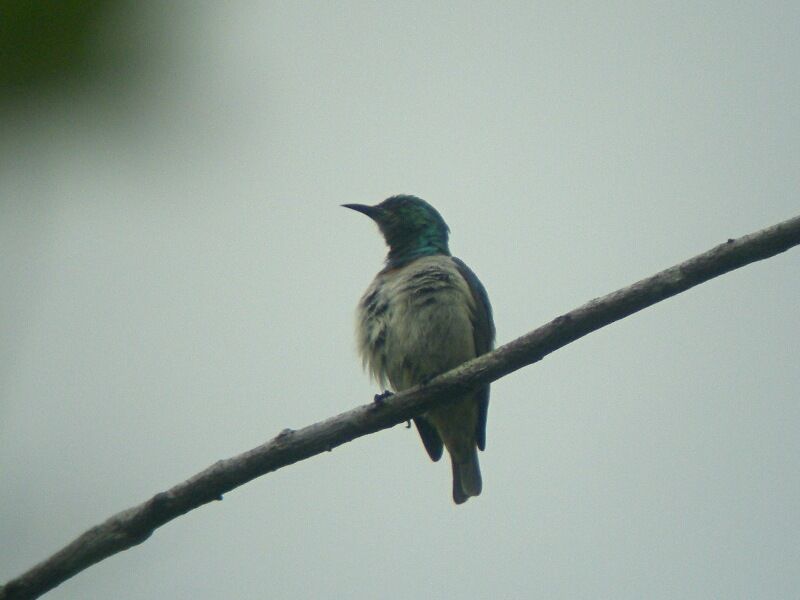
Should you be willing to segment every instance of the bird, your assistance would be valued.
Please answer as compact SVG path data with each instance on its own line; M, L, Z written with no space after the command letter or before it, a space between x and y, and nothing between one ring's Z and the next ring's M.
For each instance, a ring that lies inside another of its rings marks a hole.
M342 206L366 215L376 223L389 248L384 267L375 277L359 301L356 312L356 336L359 353L369 374L385 389L387 384L397 392L428 382L434 377L491 350L494 344L495 330L490 302L483 284L464 262L451 255L448 244L449 228L437 210L426 201L411 195L394 195L375 205L346 204ZM443 406L434 407L413 419L427 454L434 461L439 461L446 447L452 466L452 498L457 505L482 492L482 481L477 450L485 450L487 417L490 389L488 383Z

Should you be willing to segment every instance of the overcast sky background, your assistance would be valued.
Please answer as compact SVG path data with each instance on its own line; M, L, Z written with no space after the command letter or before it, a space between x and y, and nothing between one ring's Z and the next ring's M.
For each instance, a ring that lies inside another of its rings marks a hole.
M98 23L98 35L147 50L137 75L95 90L43 97L1 117L0 161L0 582L17 575L92 526L222 459L259 445L286 427L298 428L369 401L378 389L361 370L353 337L354 305L385 257L375 225L339 204L377 202L395 193L414 193L436 205L452 229L451 247L485 282L494 308L499 343L505 343L569 309L741 235L798 214L800 201L800 4L779 2L565 3L197 3L143 5ZM493 385L482 495L457 508L451 501L449 464L429 462L416 433L399 426L259 479L161 528L145 543L88 569L46 596L55 599L236 598L789 598L800 591L799 250L795 250L722 277L602 330Z

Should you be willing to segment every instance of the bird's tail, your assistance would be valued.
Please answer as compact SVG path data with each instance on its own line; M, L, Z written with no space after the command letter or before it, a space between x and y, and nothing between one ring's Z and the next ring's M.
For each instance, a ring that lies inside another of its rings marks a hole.
M473 445L470 452L464 462L456 462L455 457L451 456L451 460L453 477L453 498L456 504L463 504L469 497L478 496L481 492L482 486L482 482L477 453L477 448Z

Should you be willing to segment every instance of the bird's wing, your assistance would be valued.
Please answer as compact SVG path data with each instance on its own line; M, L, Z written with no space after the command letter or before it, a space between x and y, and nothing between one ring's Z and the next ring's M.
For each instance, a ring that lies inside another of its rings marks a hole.
M478 356L490 351L494 346L495 329L492 316L492 311L486 290L478 278L464 262L457 258L452 258L459 272L467 283L475 303L476 309L472 317L473 333L476 352ZM477 396L479 403L479 417L476 432L476 443L481 450L485 450L486 426L489 398L489 385L485 385L478 391Z

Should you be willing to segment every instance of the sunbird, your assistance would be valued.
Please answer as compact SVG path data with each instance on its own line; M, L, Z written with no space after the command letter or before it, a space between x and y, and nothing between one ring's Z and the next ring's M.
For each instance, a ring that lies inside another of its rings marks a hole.
M379 385L401 391L420 384L492 349L495 335L491 306L484 286L468 266L450 253L448 245L449 228L437 210L423 199L409 195L396 195L375 205L347 204L343 206L366 215L377 224L389 248L384 268L378 273L361 298L357 310L357 345L364 365ZM439 461L445 447L451 459L453 483L452 496L457 505L482 492L482 482L477 451L485 449L487 415L490 389L488 383L445 406L433 408L413 419L427 453L433 461Z

